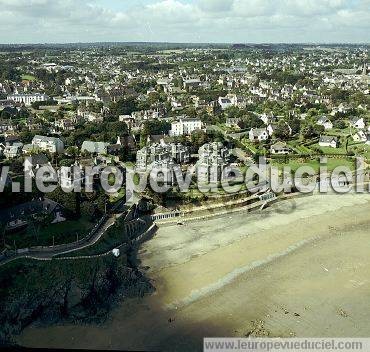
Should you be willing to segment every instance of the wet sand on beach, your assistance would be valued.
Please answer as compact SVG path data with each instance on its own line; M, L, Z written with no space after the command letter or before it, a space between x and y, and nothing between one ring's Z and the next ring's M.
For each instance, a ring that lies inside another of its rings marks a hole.
M202 337L207 336L239 336L252 335L325 337L330 336L353 336L370 337L370 321L367 316L370 309L370 199L369 195L318 195L279 203L264 211L251 214L237 213L200 222L189 223L183 226L162 226L154 238L142 245L138 254L142 264L157 290L152 296L141 299L132 299L122 304L113 311L109 320L102 326L59 326L40 328L34 326L27 328L17 341L21 344L30 347L147 350L191 351L202 350Z

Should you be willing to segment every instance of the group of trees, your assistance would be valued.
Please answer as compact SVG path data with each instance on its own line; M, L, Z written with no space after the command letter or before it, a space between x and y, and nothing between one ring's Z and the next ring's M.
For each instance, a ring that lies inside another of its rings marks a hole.
M76 126L75 130L67 132L65 137L67 145L72 146L78 146L80 147L85 140L98 141L102 141L110 143L115 143L118 136L123 136L128 134L128 130L127 125L123 122L118 121L110 122L105 121L100 123L90 123L80 124Z
M304 140L314 138L320 136L325 130L326 129L322 126L317 125L316 121L313 119L307 119L302 122L301 127L301 136Z
M29 111L25 108L22 108L19 110L15 108L7 107L3 110L1 111L0 118L5 120L8 119L19 120L26 119L31 115Z
M289 84L294 85L299 82L300 82L304 83L305 79L309 81L306 74L303 74L298 72L286 70L286 71L275 70L270 73L264 72L259 74L259 79L266 80L273 80L277 82L281 85Z
M8 80L11 81L20 81L21 77L19 70L15 68L18 64L15 62L9 62L7 63L3 62L5 63L0 63L0 81L3 82Z
M116 102L114 102L110 103L109 107L110 115L114 116L118 121L118 116L123 115L131 115L132 113L133 112L138 110L138 104L137 100L133 97L129 97L120 99Z
M57 102L52 99L50 99L46 101L36 101L31 104L32 108L36 109L34 110L39 110L41 106L52 106L57 104Z
M250 115L249 115L238 122L238 126L243 130L249 130L253 128L262 128L264 125L263 121L257 116L256 116L252 114Z
M162 120L148 120L143 123L142 131L141 129L141 135L147 136L152 135L159 135L168 134L171 128L171 124L169 122Z
M104 214L106 205L107 198L103 191L98 188L92 193L78 193L72 192L68 193L63 191L61 187L57 187L53 192L47 194L47 197L62 205L67 212L67 215L72 218L78 219L83 216L93 222L98 218Z

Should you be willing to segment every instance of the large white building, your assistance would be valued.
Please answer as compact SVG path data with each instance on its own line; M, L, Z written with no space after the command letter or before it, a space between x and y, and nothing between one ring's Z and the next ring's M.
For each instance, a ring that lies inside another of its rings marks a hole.
M7 100L11 100L18 103L22 103L26 105L27 106L31 105L33 102L46 101L50 99L46 94L34 93L36 94L14 94L7 96Z
M234 94L229 94L225 96L227 97L219 97L218 102L218 103L221 107L222 110L224 110L233 106L235 107L244 108L246 107L246 100L242 97L238 96Z
M202 128L202 124L201 120L197 119L189 118L182 118L177 122L173 122L171 125L171 131L169 132L170 136L176 136L189 135L193 132L197 130L201 130Z
M59 138L36 135L34 137L32 141L32 145L43 151L45 151L49 152L53 154L55 153L59 153L60 154L64 152L64 143Z

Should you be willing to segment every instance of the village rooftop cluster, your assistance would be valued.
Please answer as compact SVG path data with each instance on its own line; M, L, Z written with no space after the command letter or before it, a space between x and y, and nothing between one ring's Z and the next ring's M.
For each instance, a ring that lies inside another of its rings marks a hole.
M316 46L300 45L255 46L251 45L116 45L16 47L1 53L0 70L0 165L3 185L0 218L16 228L26 215L31 217L49 209L37 207L27 215L22 209L30 202L48 199L67 212L57 220L69 221L71 213L78 219L85 214L98 214L126 199L140 182L140 175L162 170L152 178L166 186L164 193L143 187L137 197L146 197L152 204L169 210L204 200L197 184L220 184L227 179L224 169L238 170L231 180L240 191L250 192L245 184L246 176L263 156L266 164L277 168L279 177L284 177L284 166L295 173L302 167L311 167L310 177L317 182L322 158L327 158L326 168L329 173L341 167L354 171L358 157L362 160L361 169L366 176L370 155L370 135L368 46L340 45ZM18 194L14 196L12 184L25 185L25 176L35 180L40 169L58 175L56 187L48 194L34 187L27 193L20 185ZM81 192L76 199L61 190L72 186L80 177L73 170L87 167L98 170L90 183L92 194ZM180 190L178 176L186 177L190 170L198 170L188 178L188 190ZM106 174L106 184L120 184L113 192L107 192L97 180ZM134 170L136 179L128 186L126 176ZM109 166L114 172L103 171Z

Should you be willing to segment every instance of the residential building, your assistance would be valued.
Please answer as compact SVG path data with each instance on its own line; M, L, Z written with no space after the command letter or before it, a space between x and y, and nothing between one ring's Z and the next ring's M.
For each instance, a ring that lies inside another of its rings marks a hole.
M322 147L326 147L337 148L338 146L338 138L334 136L327 136L321 135L319 141L319 145Z
M224 176L223 172L225 168L229 165L229 161L230 153L228 149L224 147L222 143L214 142L215 143L204 144L199 150L199 159L197 165L197 175L199 183L216 183L222 181Z
M132 129L134 127L135 123L135 118L130 115L120 115L119 117L119 121L122 122L123 122L127 125L128 129Z
M78 117L80 117L89 122L102 122L104 118L103 117L102 113L90 112L91 111L78 110Z
M269 138L269 134L267 130L264 128L252 128L249 133L249 139L250 141L259 142L267 140Z
M6 230L11 231L16 231L24 228L28 226L29 222L33 215L44 213L49 214L52 218L51 223L57 223L65 221L66 219L64 216L64 208L59 204L49 199L45 199L43 200L36 200L18 205L4 210L0 211L0 222L6 226Z
M171 130L169 134L172 136L176 136L189 135L193 133L194 131L203 129L202 128L202 123L200 119L186 118L182 118L177 122L173 122L171 125Z
M102 155L106 155L108 151L108 146L111 144L104 142L84 141L81 148L81 152L85 152L93 154Z
M360 130L356 132L353 136L353 140L356 142L367 142L368 139L367 134L364 130Z
M225 97L219 97L218 102L221 107L222 110L226 110L228 108L232 107L233 105L232 101L229 98Z
M59 129L63 130L64 131L70 131L75 129L76 124L76 120L75 118L71 119L63 118L65 119L62 119L55 121L54 125Z
M13 132L14 130L14 123L10 120L0 120L0 133L9 132Z
M30 106L33 102L37 102L46 101L50 99L46 94L34 93L36 94L15 94L9 95L7 96L7 100L11 100L15 102L25 104L23 105Z
M47 181L49 176L50 181L54 180L53 178L54 170L46 155L42 154L35 154L37 155L32 155L25 158L24 165L24 170L25 174L32 178L35 178L37 172L42 166L46 172L42 175L44 176L44 181Z
M363 117L354 117L350 119L350 126L357 129L364 129L366 125Z
M6 146L5 147L3 151L3 155L8 159L12 159L21 156L22 149L23 145L22 143L14 143L14 144Z
M270 150L271 154L278 155L285 155L290 153L291 152L291 148L289 148L285 142L278 142L274 144L270 147Z
M333 128L333 124L329 118L325 116L321 116L318 120L316 125L323 126L325 130L329 130Z
M64 153L64 144L62 140L58 138L54 137L49 137L37 135L33 137L32 144L32 145L37 147L42 151L46 151L52 154L56 153L60 154Z
M183 85L184 89L186 89L191 90L200 86L201 84L201 80L197 78L193 79L187 79L183 81Z
M189 149L181 144L177 144L173 143L169 144L163 143L156 143L149 146L143 148L137 152L137 160L136 165L138 170L145 171L152 167L154 162L158 164L164 161L170 161L175 162L179 164L185 164L189 162L190 156Z

